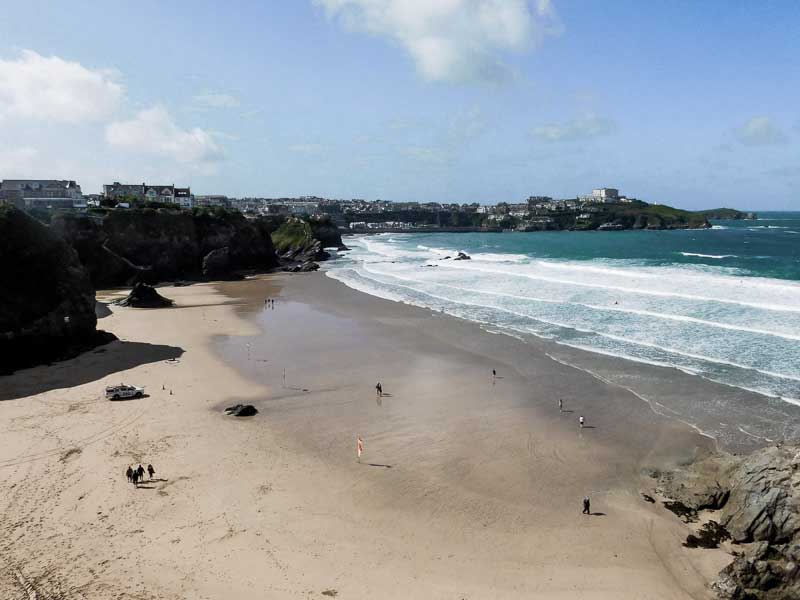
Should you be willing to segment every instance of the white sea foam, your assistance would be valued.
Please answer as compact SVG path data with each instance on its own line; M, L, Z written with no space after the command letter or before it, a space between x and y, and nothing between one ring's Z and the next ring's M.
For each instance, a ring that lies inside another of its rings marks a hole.
M731 254L723 255L711 255L698 253L684 252L680 252L681 255L688 257L695 257L716 259L735 258L738 256L736 255L729 255Z
M718 382L792 402L800 393L800 345L800 282L748 276L738 269L708 264L677 264L653 267L647 260L565 260L537 258L532 254L483 252L475 248L474 238L432 238L442 246L451 246L440 239L465 240L465 251L473 257L468 261L443 260L445 256L455 256L458 249L416 243L420 236L379 235L348 240L352 250L342 263L328 263L323 267L330 276L366 293L471 320L491 330L549 338L571 347L648 364L674 368ZM682 256L719 260L737 257L733 254L675 251ZM501 243L486 250L504 247Z

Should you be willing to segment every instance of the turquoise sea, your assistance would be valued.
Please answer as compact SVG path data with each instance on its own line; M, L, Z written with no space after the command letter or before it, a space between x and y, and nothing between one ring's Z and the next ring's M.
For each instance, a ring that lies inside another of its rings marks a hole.
M518 337L533 335L599 354L668 367L800 406L800 213L760 213L757 221L715 221L711 230L663 231L490 233L460 234L384 234L346 238L350 250L326 265L328 275L363 292L452 314ZM453 261L458 250L469 254L472 260Z

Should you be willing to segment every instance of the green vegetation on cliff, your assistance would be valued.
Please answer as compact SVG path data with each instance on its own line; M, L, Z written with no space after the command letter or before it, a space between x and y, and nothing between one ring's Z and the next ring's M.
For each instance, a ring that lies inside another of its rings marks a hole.
M708 219L721 220L731 220L754 219L756 218L755 213L748 213L730 208L715 208L717 209L712 209L697 211Z
M602 223L607 223L633 229L671 229L694 228L706 228L710 226L705 216L700 213L679 209L664 205L640 202L601 204L601 210L597 214Z
M290 218L281 224L272 234L272 240L275 248L278 253L283 253L291 249L304 248L310 246L313 242L313 236L311 228L308 222L298 218Z

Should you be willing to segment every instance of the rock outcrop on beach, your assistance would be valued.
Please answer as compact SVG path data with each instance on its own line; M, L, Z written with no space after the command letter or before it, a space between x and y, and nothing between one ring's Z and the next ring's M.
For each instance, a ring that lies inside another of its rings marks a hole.
M777 600L787 598L800 598L800 446L781 445L762 449L746 456L714 455L697 462L685 470L662 475L659 480L660 492L688 510L696 512L707 509L719 511L717 521L729 534L737 555L733 562L723 570L712 586L720 598L732 600Z
M231 276L231 269L230 250L228 246L210 251L203 259L202 264L202 272L203 276L212 279L219 279Z
M47 227L21 211L11 207L0 206L0 328L0 373L9 373L19 368L72 356L83 350L113 339L111 335L96 332L95 295L88 273L80 262L74 249Z
M173 301L159 294L155 288L142 282L138 282L134 286L128 296L123 299L113 302L120 306L139 308L163 308L173 306Z
M330 248L335 248L338 250L348 250L348 247L343 243L339 228L327 217L324 216L312 218L308 221L311 229L312 237L320 242L321 249Z
M256 415L258 411L254 406L247 404L238 404L224 409L225 414L230 416L241 417L247 417Z
M273 243L281 261L282 271L301 272L313 271L319 268L318 261L323 261L330 258L330 254L324 250L325 245L323 239L334 245L338 243L337 247L346 248L342 243L337 229L335 238L330 231L331 226L329 223L323 226L322 222L327 223L325 219L313 219L309 221L297 218L290 218L281 224L272 234ZM318 234L322 234L322 239L318 238Z
M77 215L73 214L58 215L53 220L52 228L72 245L89 271L93 285L98 288L133 284L138 281L153 283L178 279L229 278L244 270L268 270L278 266L278 259L272 244L270 223L264 219L247 219L240 212L221 209L188 211L144 208L146 209L113 210L100 214Z

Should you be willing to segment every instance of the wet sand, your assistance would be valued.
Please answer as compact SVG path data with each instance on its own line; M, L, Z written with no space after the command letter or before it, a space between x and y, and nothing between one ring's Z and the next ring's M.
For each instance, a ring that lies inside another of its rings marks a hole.
M0 381L0 396L16 398L0 403L0 530L0 597L20 595L19 577L46 590L69 589L65 597L166 598L325 598L334 592L341 598L709 598L706 581L730 559L724 552L682 548L687 529L673 514L640 498L649 469L666 467L710 449L712 442L685 425L656 414L646 402L622 388L549 358L541 349L446 316L366 296L318 273L162 290L177 308L142 311L117 307L99 324L126 341L63 363L21 372ZM111 403L102 398L103 386L121 381L149 386L147 399ZM128 464L153 462L158 480L135 491L122 474ZM242 401L256 404L260 415L244 420L221 416L221 407ZM359 464L354 453L357 434L364 438L365 452ZM583 496L591 496L593 516L580 515ZM264 308L266 296L277 298L275 310ZM376 398L375 382L382 382L385 396ZM577 427L580 413L589 427Z

